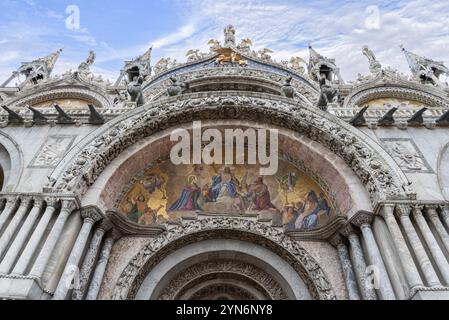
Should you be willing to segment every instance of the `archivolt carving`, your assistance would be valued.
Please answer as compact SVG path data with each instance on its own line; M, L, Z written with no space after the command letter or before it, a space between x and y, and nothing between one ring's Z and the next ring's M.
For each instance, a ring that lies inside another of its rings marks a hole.
M57 88L38 92L21 98L9 103L14 107L22 107L28 105L32 106L33 105L47 101L70 98L75 99L84 99L92 103L97 107L102 108L108 108L111 104L107 98L86 88L66 87Z
M203 69L196 71L189 70L189 72L181 75L184 81L188 82L196 80L215 79L218 77L224 77L228 80L230 76L239 77L248 82L255 81L259 82L263 80L270 84L277 83L280 88L286 77L275 73L247 68L212 68L208 69ZM303 102L310 105L314 105L318 99L318 89L308 82L304 81L302 82L294 79L291 84L297 91ZM167 88L171 85L171 81L167 78L156 83L149 83L144 89L144 93L146 101L155 100L165 93Z
M263 270L253 265L242 262L229 260L221 260L217 261L207 261L193 266L185 270L170 281L169 285L165 288L159 298L159 300L175 300L179 297L180 291L197 279L208 275L228 273L242 275L254 281L268 293L272 300L286 300L288 297L280 285L273 278L273 277Z
M30 88L19 93L13 98L7 102L7 106L12 107L22 107L27 105L31 106L35 104L51 100L71 98L76 99L84 99L90 102L100 108L108 108L112 106L112 103L106 93L106 83L100 83L96 81L87 79L78 73L68 73L59 78L49 80L39 86Z
M345 106L349 108L353 108L356 106L362 106L369 101L382 98L397 98L418 101L428 106L435 107L446 107L449 102L447 98L442 97L440 92L439 95L434 88L428 88L429 90L424 91L422 85L415 89L413 83L408 83L406 87L395 85L385 86L385 83L381 84L377 83L369 86L363 86L355 89L353 93L346 100Z
M213 239L233 239L250 242L266 248L276 253L286 261L302 278L309 290L313 298L323 300L335 300L336 298L329 280L319 265L300 244L287 236L281 231L259 223L239 218L230 218L218 217L191 222L181 226L174 227L149 243L143 250L132 259L119 278L111 298L115 300L134 299L145 278L156 265L171 253L190 244Z
M183 99L176 97L151 104L133 111L129 115L118 118L92 134L94 138L79 146L79 153L69 153L52 175L47 190L57 192L74 192L81 196L95 182L107 165L128 147L157 132L196 120L212 120L235 119L262 122L296 131L325 146L344 160L360 178L370 194L374 205L380 200L409 198L414 196L408 186L408 180L394 161L384 150L367 136L341 120L316 108L292 104L291 99L260 94L242 93L238 96L223 93L186 95Z

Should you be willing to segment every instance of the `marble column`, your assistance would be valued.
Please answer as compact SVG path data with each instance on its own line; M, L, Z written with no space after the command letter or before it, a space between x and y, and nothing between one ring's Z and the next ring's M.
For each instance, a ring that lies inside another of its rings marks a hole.
M359 292L356 278L350 258L348 249L341 235L338 235L331 239L331 244L336 247L338 252L340 261L343 271L346 287L348 291L349 300L361 300Z
M111 233L104 242L92 279L85 300L97 300L98 296L100 290L104 275L109 259L112 248L114 243L119 237L117 234Z
M48 199L45 199L46 205L46 209L33 233L32 234L30 239L26 245L21 255L12 272L13 274L20 275L24 275L38 246L44 235L50 221L56 209L55 208L58 200L54 198Z
M93 226L96 222L100 221L104 217L96 208L86 208L82 210L81 215L83 219L83 224L71 252L67 262L63 273L53 296L53 300L65 300L69 292L72 288L71 287L72 280L74 280L74 270L77 270L88 240Z
M370 258L372 264L377 268L378 274L378 283L379 287L377 288L380 294L382 300L397 300L384 263L373 233L371 227L373 221L374 215L370 213L360 212L351 220L352 223L360 228L362 232L367 248L368 254Z
M63 231L65 225L69 217L75 208L76 206L74 200L62 200L61 210L45 242L43 247L40 252L31 270L30 275L37 278L41 278L44 273L49 260L56 246Z
M5 252L11 240L17 231L17 229L27 213L28 213L30 204L33 198L29 197L22 197L21 200L20 206L6 229L2 234L0 240L0 257Z
M364 300L377 300L376 292L372 288L368 286L367 277L366 278L367 267L362 247L360 241L359 237L351 226L348 225L342 232L344 236L348 239L350 244L349 248L351 253L352 262L362 298Z
M387 205L389 204L383 206L380 213L384 219L387 225L389 231L392 237L393 241L395 247L401 263L403 271L407 280L409 289L412 289L416 287L421 287L424 285L414 261L410 252L407 246L406 242L400 229L394 214L395 210L395 205Z
M441 214L447 228L449 229L449 205L444 205L446 206L441 206Z
M428 256L426 251L410 219L411 206L407 205L397 205L396 208L396 213L404 229L406 237L415 255L421 270L426 281L428 286L432 287L441 285L438 277Z
M7 200L5 207L2 212L0 216L0 232L1 232L10 217L14 212L16 209L18 201L19 200L17 196L6 196L6 202Z
M105 233L109 231L112 227L111 222L107 219L105 219L95 232L93 236L88 250L80 271L79 283L78 288L75 288L72 294L72 300L83 300L94 268L95 266L99 250Z
M438 214L437 210L439 206L437 205L428 205L424 208L426 209L426 214L428 218L437 232L440 237L447 252L449 255L449 235L442 222Z
M3 260L0 265L0 273L8 274L15 261L18 257L17 256L23 247L30 234L31 230L40 214L44 203L43 199L35 199L33 207L30 213L26 219L20 230L6 254Z
M412 211L415 220L422 235L433 258L444 280L445 285L449 285L449 264L433 234L424 217L422 213L423 206L414 206Z

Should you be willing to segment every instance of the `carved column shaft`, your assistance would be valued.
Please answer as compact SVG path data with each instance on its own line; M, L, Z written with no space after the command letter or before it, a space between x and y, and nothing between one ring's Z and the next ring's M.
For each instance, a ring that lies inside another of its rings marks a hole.
M441 211L442 215L442 216L444 220L446 226L449 230L449 205L448 205L441 207L442 213Z
M405 234L414 252L417 259L422 272L428 285L432 287L435 286L440 286L441 284L437 275L422 243L410 219L409 215L411 211L410 206L398 206L396 209L399 216L400 221L405 231Z
M426 243L437 266L444 280L446 285L449 285L449 264L446 259L438 243L434 237L431 230L426 221L422 213L422 207L417 206L413 208L413 214L416 222Z
M30 198L23 198L19 208L15 214L13 218L6 229L2 234L0 240L0 257L4 253L8 246L22 220L23 220L29 209L29 206L32 199Z
M447 253L449 253L449 235L442 222L441 221L437 211L438 206L426 206L426 212L427 216L435 229L440 237L444 246L446 249Z
M43 203L43 199L38 199L34 201L34 206L21 228L14 241L8 250L0 266L0 273L7 274L10 270L16 259L18 254L21 250L25 243L42 209Z
M400 229L395 217L394 213L395 205L391 206L387 205L382 208L381 214L384 219L386 223L393 240L397 253L398 253L403 270L408 283L409 289L419 286L423 286L423 282L420 276L417 268Z
M10 217L13 213L15 211L18 200L19 199L15 196L10 196L6 197L6 202L7 200L5 207L0 216L0 231L2 230Z
M95 270L94 274L92 278L86 298L86 300L97 300L98 296L100 290L104 275L109 259L112 248L115 241L113 237L108 237L105 241L100 254Z
M377 273L373 276L376 276L378 281L376 281L379 287L377 288L381 296L382 300L397 300L391 283L380 251L371 228L371 224L374 218L373 214L365 212L360 212L352 219L352 223L356 225L361 229L366 245L369 257L371 262L375 266Z
M90 211L85 214L84 211L82 214L84 221L68 260L65 268L54 294L53 300L65 300L69 291L71 290L71 285L73 278L78 270L78 267L87 243L90 233L95 222L99 221L101 218L101 214L91 211Z
M64 200L62 203L62 207L61 211L48 236L46 241L37 258L29 275L39 278L41 278L46 268L48 262L55 248L62 233L64 227L73 209L73 202L70 200Z
M80 271L79 287L74 289L72 296L72 300L81 300L84 298L86 291L92 272L94 268L100 246L107 228L106 229L104 225L96 230L90 244L89 249L87 253Z
M337 249L342 267L349 298L351 300L361 300L358 287L356 278L352 264L350 258L349 252L347 247L340 235L337 235L331 242Z
M55 211L55 203L51 201L47 200L47 206L45 211L42 217L39 222L26 246L14 268L12 272L14 274L20 275L24 275L28 266L30 263L32 258L36 251L41 240L44 235L48 225Z
M348 239L350 243L350 250L355 273L362 297L363 300L377 300L376 294L374 290L368 286L366 275L367 267L359 237L350 227L345 235Z

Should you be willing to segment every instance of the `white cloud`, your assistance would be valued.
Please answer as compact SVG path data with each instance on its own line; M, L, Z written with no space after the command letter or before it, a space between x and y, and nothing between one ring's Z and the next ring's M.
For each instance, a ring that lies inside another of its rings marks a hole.
M9 76L10 72L18 66L19 60L25 61L40 55L47 54L62 45L69 46L61 58L66 60L57 67L58 72L67 62L75 67L86 57L88 47L94 47L97 52L97 63L101 68L95 69L108 78L118 73L123 60L129 60L143 53L153 44L153 62L162 57L171 57L183 61L188 49L195 48L208 51L207 41L213 38L222 39L224 27L228 24L234 24L237 30L237 38L252 38L256 50L267 47L275 51L273 57L280 61L289 59L293 54L308 59L307 43L311 43L322 54L336 59L344 78L349 81L355 79L358 73L367 74L369 65L361 52L362 45L368 45L375 53L384 66L393 66L402 72L409 73L407 63L399 48L399 44L403 44L407 49L436 60L445 61L449 66L449 1L441 0L430 2L424 0L402 1L341 1L319 0L313 1L289 0L172 0L180 17L177 29L149 42L137 43L133 46L110 45L101 40L100 34L91 34L86 28L74 33L45 26L21 22L5 24L0 21L1 47L3 55L0 59L0 80ZM367 12L367 7L376 3L380 9L379 29L368 29L366 20L372 17L372 12ZM64 16L50 10L44 10L47 19L60 21ZM51 43L47 38L57 36L62 37L61 43L53 39ZM141 29L142 39L146 39L146 31ZM29 5L38 6L34 1L29 0Z

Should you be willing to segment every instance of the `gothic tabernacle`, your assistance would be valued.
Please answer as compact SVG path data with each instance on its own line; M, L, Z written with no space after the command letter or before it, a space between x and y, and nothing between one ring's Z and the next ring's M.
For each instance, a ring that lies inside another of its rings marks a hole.
M318 48L309 47L309 61L297 56L285 61L275 61L273 51L243 37L230 24L219 39L209 41L207 50L189 49L184 63L167 57L152 62L153 47L125 63L115 84L92 73L97 54L91 51L77 69L57 75L53 70L64 51L55 49L54 53L22 64L0 88L0 299L147 300L395 300L449 299L449 88L445 79L449 71L443 64L398 46L397 51L409 64L411 73L406 75L384 65L369 47L360 48L360 58L366 57L368 73L351 82L343 80L337 60L323 56ZM199 140L190 140L178 150L174 132L180 137L193 135L200 121ZM236 133L230 141L216 147L229 129ZM367 279L374 271L378 281L374 288ZM276 132L275 136L266 135L256 136L261 132ZM251 159L250 148L260 153ZM180 149L187 150L185 158L181 158ZM207 161L224 157L226 161ZM196 148L203 152L197 159Z

